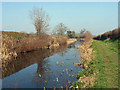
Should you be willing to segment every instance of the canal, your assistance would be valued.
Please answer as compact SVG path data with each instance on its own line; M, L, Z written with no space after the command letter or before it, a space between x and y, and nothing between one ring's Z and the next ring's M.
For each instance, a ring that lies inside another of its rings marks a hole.
M74 65L74 62L78 63L80 58L80 50L76 48L81 45L79 42L76 42L76 43L69 45L70 46L64 45L58 48L41 50L25 53L20 54L15 60L13 60L2 67L2 78L3 76L2 83L2 87L5 88L44 88L42 87L49 88L59 88L64 87L62 88L69 87L70 87L74 81L77 81L76 76L79 71L82 71L82 68L79 67Z

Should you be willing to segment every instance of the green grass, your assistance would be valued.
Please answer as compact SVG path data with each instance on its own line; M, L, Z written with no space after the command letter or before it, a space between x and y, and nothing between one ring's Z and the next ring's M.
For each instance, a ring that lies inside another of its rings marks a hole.
M94 40L92 44L92 47L95 52L94 53L95 57L94 59L95 63L94 64L96 68L95 69L96 74L95 79L94 89L95 88L118 88L118 39L115 40L107 39L103 41Z
M119 84L118 83L118 45L119 47L118 42L118 40L120 40L120 39L105 39L107 40L94 40L91 46L89 47L92 48L93 48L93 53L94 57L90 63L89 64L87 63L86 59L83 63L83 64L88 64L88 66L90 67L87 69L82 70L84 71L79 72L76 78L79 79L79 78L85 76L83 75L87 76L94 73L94 72L96 73L95 77L95 81L94 86L90 87L93 88L118 88ZM73 84L76 85L76 83ZM77 83L78 85L78 82Z

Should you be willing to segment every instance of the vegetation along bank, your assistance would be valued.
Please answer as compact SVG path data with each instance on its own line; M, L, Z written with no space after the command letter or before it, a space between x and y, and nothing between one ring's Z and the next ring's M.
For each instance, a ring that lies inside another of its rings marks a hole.
M78 88L118 88L119 86L118 81L119 77L118 68L118 48L119 44L118 41L120 40L119 35L119 33L120 29L116 29L112 31L109 31L114 33L109 33L105 35L107 36L103 38L98 37L100 36L103 37L105 34L99 35L95 37L85 44L85 43L80 47L81 51L81 59L84 59L83 62L78 63L79 66L83 68L85 68L80 72L79 72L77 76L78 80L79 81L74 82L71 87ZM115 33L116 32L118 33Z
M29 51L38 50L44 48L50 49L53 48L58 47L64 44L68 44L72 43L76 41L76 39L69 39L65 36L57 35L53 35L41 34L39 37L35 34L20 33L18 32L4 32L3 30L2 35L2 60L3 62L1 63L5 63L7 61L11 60L13 58L17 57L18 53L31 52Z

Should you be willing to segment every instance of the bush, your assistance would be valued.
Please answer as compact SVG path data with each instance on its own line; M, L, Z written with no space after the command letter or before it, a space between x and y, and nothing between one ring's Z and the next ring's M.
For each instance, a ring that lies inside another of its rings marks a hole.
M93 74L94 71L96 66L94 65L95 61L93 60L92 60L89 65L90 68L85 69L78 73L76 78L79 79L79 78L85 76L83 75L88 76L89 74ZM86 62L85 60L84 62Z
M113 38L111 39L115 38L119 38L120 36L119 31L120 33L120 28L116 29L115 29L111 31L109 31L103 34L99 35L95 37L94 38L94 39L99 40L103 40L109 38Z
M80 88L84 86L86 84L83 82L77 82L79 81L75 82L71 85L75 88L78 88L76 87Z
M83 76L84 76L83 72L79 72L81 73L78 73L76 78L78 79Z
M85 60L81 63L83 64L87 64L88 63L87 60Z
M79 78L85 76L83 75L88 76L89 72L88 73L88 69L89 68L85 69L79 73L78 73L76 78L79 79Z

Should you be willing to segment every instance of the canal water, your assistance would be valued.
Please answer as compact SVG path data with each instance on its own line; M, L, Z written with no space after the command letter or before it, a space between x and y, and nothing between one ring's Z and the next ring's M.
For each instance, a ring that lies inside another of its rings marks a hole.
M76 48L81 45L77 41L76 43L69 45L70 46L64 45L58 48L52 49L48 49L25 53L21 54L14 60L13 60L6 65L3 66L3 71L2 76L3 74L2 84L2 88L44 88L42 87L49 88L59 88L64 87L62 88L69 87L70 87L74 81L77 81L76 76L79 71L82 71L82 68L79 67L74 65L74 62L79 62L80 54L80 50Z

